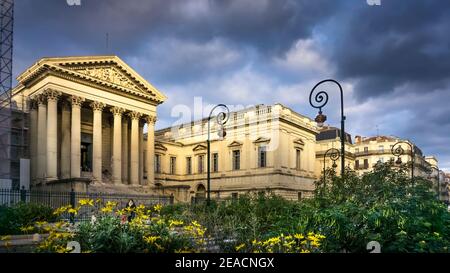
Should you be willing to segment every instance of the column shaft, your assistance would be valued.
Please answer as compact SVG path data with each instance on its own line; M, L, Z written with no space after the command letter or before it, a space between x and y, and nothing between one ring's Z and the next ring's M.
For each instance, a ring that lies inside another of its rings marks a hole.
M121 167L122 149L122 137L121 133L122 121L122 115L125 109L114 107L110 109L114 116L114 122L113 145L112 162L113 184L120 184L122 179L121 175L121 171L122 165Z
M130 184L135 185L139 184L139 128L139 120L140 114L136 112L132 112L130 113L131 121L131 136L130 159Z
M41 95L38 98L38 125L37 132L38 130L37 139L37 178L42 179L46 178L46 156L47 128L46 130L47 122L46 124L47 118L47 108L45 102L45 97Z
M128 184L129 183L128 170L128 161L129 153L128 144L129 140L128 131L128 119L126 116L123 120L122 127L122 180L124 184Z
M93 102L90 104L93 109L93 140L92 163L92 167L93 171L92 172L93 180L97 182L102 182L102 112L105 104L98 102Z
M34 184L37 177L37 169L37 154L38 122L38 118L37 103L35 100L31 100L30 103L30 129L29 133L30 147L30 157L31 161L30 168L30 180L32 184Z
M81 175L81 106L84 99L76 96L72 96L72 107L71 130L71 178L79 178Z
M154 124L156 121L156 117L151 116L147 116L146 120L148 128L147 135L147 152L146 157L147 157L146 161L147 169L147 185L150 185L154 183L154 130Z
M46 94L47 96L47 139L46 160L47 180L53 180L57 179L57 167L58 163L57 152L58 143L57 138L57 101L59 96L59 92L54 90L47 90Z
M143 177L144 171L144 151L143 146L144 148L143 137L143 123L142 125L140 121L139 123L139 164L139 184L144 185L144 181Z
M70 178L71 172L71 113L70 104L66 100L62 105L61 129L61 178L65 179Z

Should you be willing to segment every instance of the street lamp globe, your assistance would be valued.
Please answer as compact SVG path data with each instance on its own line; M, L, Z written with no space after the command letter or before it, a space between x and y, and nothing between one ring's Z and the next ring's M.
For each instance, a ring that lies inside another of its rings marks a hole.
M322 114L322 111L319 111L319 114L316 116L315 121L317 123L318 127L322 128L324 124L324 123L327 119L327 116Z

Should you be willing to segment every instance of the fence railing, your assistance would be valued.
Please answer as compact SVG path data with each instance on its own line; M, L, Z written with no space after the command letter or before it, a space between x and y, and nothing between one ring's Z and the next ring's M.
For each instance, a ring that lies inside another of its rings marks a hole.
M70 205L73 207L77 207L81 199L90 199L94 200L94 207L85 206L80 209L76 215L66 214L62 216L73 221L83 221L91 219L91 216L97 212L98 208L110 201L116 202L118 208L124 208L130 199L133 199L136 205L152 206L156 204L173 204L174 200L174 196L160 195L126 194L89 193L72 191L68 192L60 192L33 190L27 190L23 189L19 190L9 189L0 189L0 206L12 206L21 202L39 204L55 209L64 206Z

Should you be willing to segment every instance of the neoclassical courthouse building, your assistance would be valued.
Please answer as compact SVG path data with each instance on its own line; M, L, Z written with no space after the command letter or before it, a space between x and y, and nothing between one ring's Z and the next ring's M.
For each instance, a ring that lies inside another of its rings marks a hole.
M13 90L13 100L27 113L30 171L21 172L21 181L28 181L31 187L57 191L69 190L114 193L173 194L176 201L187 202L194 196L204 196L206 191L206 157L207 119L187 123L156 131L154 126L157 119L157 106L167 100L163 94L116 56L47 57L38 61L17 77L19 83ZM225 138L219 138L217 124L211 120L211 193L213 198L227 197L249 192L272 192L293 200L310 196L314 189L314 182L320 176L323 164L330 168L331 163L323 159L324 152L331 147L338 147L339 133L333 129L320 129L312 119L301 115L282 105L277 104L269 106L259 105L231 113L225 127L227 133ZM353 168L358 155L354 153L355 146L348 135L347 162Z

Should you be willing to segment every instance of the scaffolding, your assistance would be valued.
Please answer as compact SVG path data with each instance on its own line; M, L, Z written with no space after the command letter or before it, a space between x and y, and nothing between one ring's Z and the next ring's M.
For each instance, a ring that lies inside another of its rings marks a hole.
M18 188L20 184L20 163L22 158L28 157L27 152L27 130L25 105L22 94L18 94L13 100L12 87L13 42L14 6L14 0L0 0L0 182L9 182L12 188Z

